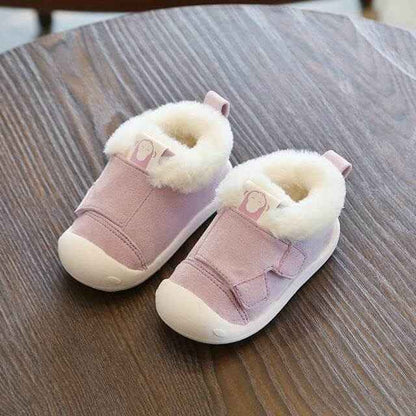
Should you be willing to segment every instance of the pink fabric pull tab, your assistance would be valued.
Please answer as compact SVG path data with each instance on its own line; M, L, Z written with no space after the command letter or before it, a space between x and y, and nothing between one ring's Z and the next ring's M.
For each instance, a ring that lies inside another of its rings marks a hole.
M344 178L347 178L350 173L352 170L352 164L345 159L334 151L333 150L329 150L323 154L323 158L324 157L328 160L340 171Z
M129 159L131 162L145 170L147 170L152 166L156 165L160 163L162 158L174 156L173 152L146 134L142 133L136 145L131 154Z
M271 209L276 209L280 205L280 201L272 195L265 191L260 187L260 186L249 180L244 184L244 191L241 202L237 210L247 217L257 222Z
M204 104L206 104L212 107L226 117L228 117L228 116L230 112L230 103L214 91L209 91L206 95L204 100Z

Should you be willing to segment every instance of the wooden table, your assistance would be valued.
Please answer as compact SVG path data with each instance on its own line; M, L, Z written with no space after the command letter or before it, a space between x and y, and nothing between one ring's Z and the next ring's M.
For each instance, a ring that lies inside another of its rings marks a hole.
M1 55L1 143L0 156L1 202L0 291L1 340L0 415L8 415L305 415L415 415L416 391L416 294L416 38L412 33L366 21L277 7L227 6L175 9L132 15L44 38ZM61 269L56 252L57 239L73 220L73 211L104 165L103 143L121 122L144 110L171 101L202 98L212 88L230 99L232 107L231 123L235 133L234 164L287 146L322 151L332 148L353 161L355 170L348 180L348 197L341 219L342 235L338 249L328 263L311 279L267 328L246 341L227 346L209 346L193 342L174 333L162 323L155 312L154 293L161 280L168 277L201 235L200 229L158 274L137 289L112 294L95 291L76 283Z

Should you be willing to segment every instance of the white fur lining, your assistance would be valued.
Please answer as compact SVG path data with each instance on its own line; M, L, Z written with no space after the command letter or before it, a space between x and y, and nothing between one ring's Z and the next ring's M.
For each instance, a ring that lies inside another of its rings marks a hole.
M194 192L208 185L219 171L227 162L231 152L233 140L233 136L228 120L222 114L206 104L188 101L164 105L154 110L149 110L124 122L112 135L105 146L106 155L118 154L125 155L134 147L142 133L146 134L172 151L175 155L162 161L160 165L149 168L149 174L153 185L157 187L168 186L183 193Z
M270 210L259 220L259 224L270 231L275 236L282 239L297 240L304 240L309 238L333 224L338 216L344 204L345 194L345 180L336 167L324 157L314 152L290 150L282 150L256 159L250 160L234 168L226 177L217 190L217 194L223 206L238 206L241 201L244 185L247 180L251 180L281 201L279 207Z

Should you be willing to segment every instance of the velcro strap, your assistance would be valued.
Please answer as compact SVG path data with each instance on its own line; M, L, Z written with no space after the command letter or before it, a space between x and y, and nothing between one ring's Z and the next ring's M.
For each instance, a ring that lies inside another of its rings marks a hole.
M233 208L227 208L219 214L209 232L195 253L195 258L207 264L221 276L229 286L242 306L247 309L253 307L268 298L268 281L272 275L275 278L283 277L291 279L297 276L303 266L304 256L302 252L287 243L277 239Z
M289 244L277 263L270 267L265 269L260 275L242 282L233 286L233 291L240 304L248 310L261 302L267 300L269 296L269 279L282 277L288 279L294 279L302 269L306 257L300 250Z
M280 276L288 278L295 278L300 272L303 268L304 262L306 257L302 251L291 244L289 244L286 251L284 255L277 266L278 267L273 267L273 271L277 273Z

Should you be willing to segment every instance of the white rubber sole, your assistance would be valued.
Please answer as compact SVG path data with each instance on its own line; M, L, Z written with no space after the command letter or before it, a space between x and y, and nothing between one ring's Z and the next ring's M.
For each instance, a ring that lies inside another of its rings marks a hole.
M146 270L141 271L131 269L118 262L107 254L99 247L84 238L73 233L70 228L64 232L58 241L58 253L62 264L68 273L76 280L92 288L104 291L111 292L125 290L138 285L146 280L162 267L180 247L209 217L215 213L218 207L218 202L214 200L211 204L197 214L162 253L158 257L155 261L150 264Z
M306 268L288 288L279 300L269 306L259 317L245 325L240 325L231 323L222 318L203 301L191 292L167 279L162 282L156 292L156 309L162 320L171 328L183 336L199 342L210 344L225 344L240 341L256 333L268 324L282 309L300 288L319 270L332 254L336 247L339 239L340 231L339 221L337 219L330 242L319 258Z

